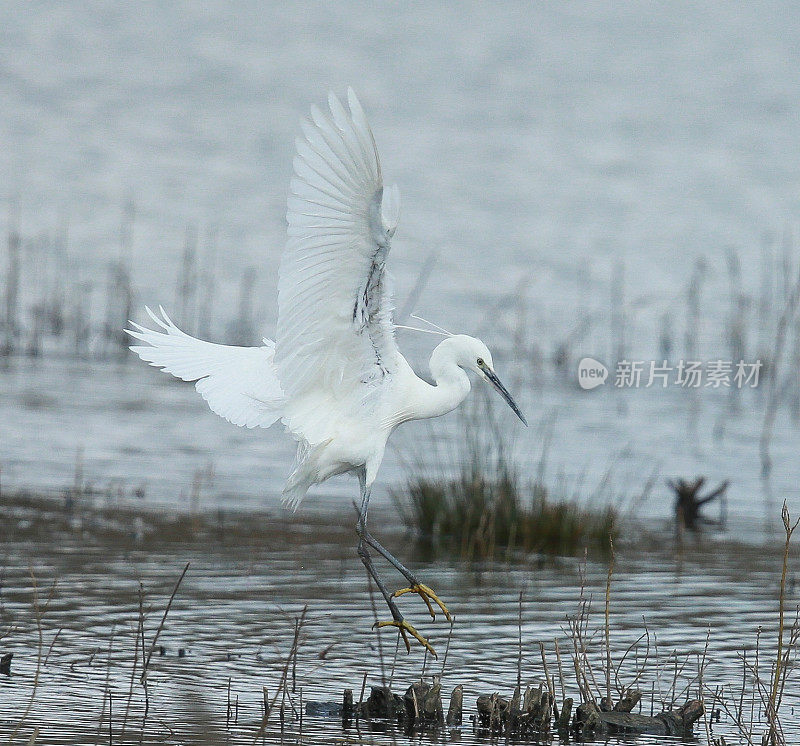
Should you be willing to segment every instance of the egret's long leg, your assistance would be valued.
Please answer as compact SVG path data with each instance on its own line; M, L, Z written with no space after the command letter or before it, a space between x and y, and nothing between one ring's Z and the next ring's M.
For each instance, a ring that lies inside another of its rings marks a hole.
M410 634L436 658L436 652L427 640L420 635L414 627L405 621L393 597L389 592L373 564L370 554L367 548L368 542L366 536L366 517L369 499L369 492L362 481L362 503L356 528L359 538L358 553L367 571L378 587L386 602L392 615L392 621L375 622L377 627L394 626L398 628L407 649L410 653L410 644L406 633Z
M384 597L392 615L395 620L399 621L403 618L392 596L387 589L376 569L364 541L360 538L358 546L358 554L372 579L373 579Z
M437 604L448 621L451 621L451 614L446 606L431 588L420 582L412 572L406 568L368 532L365 527L364 541L392 564L408 581L409 587L398 590L392 596L397 597L409 593L417 593L427 605L431 618L435 619L435 613L431 601Z
M357 533L359 537L358 550L358 554L369 574L376 583L379 589L384 597L395 620L402 620L402 616L394 600L384 584L373 564L371 556L367 547L370 543L367 538L366 524L366 520L369 498L369 492L366 488L365 482L360 478L362 489L362 501L356 528Z
M358 553L367 571L378 587L386 602L392 615L392 621L376 621L375 626L379 628L389 626L397 627L403 639L406 648L410 653L410 644L406 633L410 634L436 658L437 654L428 641L420 635L418 631L404 619L396 603L383 582L373 564L365 541L361 537L358 546Z
M359 536L371 547L380 554L396 568L406 579L410 585L419 585L419 582L413 573L398 560L387 550L370 534L366 524L367 520L368 505L370 493L367 489L365 477L362 471L359 475L359 479L362 495L362 502L359 514Z
M419 584L419 582L414 574L378 542L365 527L364 539L366 543L381 555L395 567L406 579L411 585Z
M362 495L362 501L358 521L357 529L360 541L359 547L362 541L370 546L394 566L408 581L409 587L401 589L392 594L392 598L409 593L414 593L420 596L425 603L432 619L435 619L435 613L431 601L437 604L448 621L452 621L451 614L446 606L431 588L419 581L415 575L378 542L369 532L366 525L370 493L366 486L366 480L364 472L359 472L359 479Z

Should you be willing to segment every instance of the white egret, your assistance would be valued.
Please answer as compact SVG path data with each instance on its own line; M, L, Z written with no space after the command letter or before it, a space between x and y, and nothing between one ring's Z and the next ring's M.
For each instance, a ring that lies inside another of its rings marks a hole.
M469 371L493 385L524 424L522 413L493 370L491 353L482 341L466 335L447 335L429 357L433 386L416 375L396 345L386 261L399 216L399 192L396 185L385 190L374 138L358 99L348 89L349 113L332 92L329 96L330 115L312 106L310 121L302 121L304 139L298 139L287 209L288 241L279 267L277 341L264 340L261 347L226 346L202 341L182 332L160 308L160 316L146 309L160 330L152 330L131 322L130 335L146 344L131 347L142 359L185 381L193 381L212 411L239 426L268 427L280 419L298 443L296 462L283 491L283 502L295 510L310 486L344 472L358 475L361 501L357 522L358 554L389 605L393 620L378 623L398 627L409 650L408 632L435 655L432 647L401 615L394 597L411 592L421 595L434 619L433 601L450 620L448 609L436 594L374 539L367 529L368 500L391 432L403 422L442 415L456 408L470 392ZM408 587L390 594L372 563L369 547L384 557L407 579Z

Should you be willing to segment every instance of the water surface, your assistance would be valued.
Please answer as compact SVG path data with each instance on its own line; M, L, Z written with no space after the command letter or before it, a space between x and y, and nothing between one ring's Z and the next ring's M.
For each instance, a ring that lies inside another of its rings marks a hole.
M263 686L273 695L278 691L299 618L307 608L295 665L289 669L295 690L292 700L341 701L343 688L354 688L357 700L365 673L368 687L389 681L399 694L418 677L440 676L445 693L462 683L466 714L474 713L477 695L498 691L509 696L517 680L521 621L523 684L537 685L544 677L538 642L543 641L559 699L563 696L555 654L556 639L564 660L564 694L578 697L570 667L567 618L578 613L581 596L591 601L589 652L602 689L602 619L607 567L603 561L522 559L471 565L445 555L432 559L400 533L386 535L388 547L401 555L441 594L457 617L451 632L445 621L430 622L421 603L405 597L401 607L441 653L438 662L424 658L419 649L395 656L395 634L376 635L370 625L386 613L378 597L374 606L354 549L349 517L288 521L280 516L262 515L259 522L214 518L147 520L116 510L63 514L62 509L24 502L6 506L3 523L2 650L14 652L11 677L0 677L0 727L8 732L32 697L33 705L19 733L26 738L38 726L42 743L82 743L108 731L108 691L112 702L111 726L119 742L126 707L129 738L139 737L144 711L144 692L132 672L139 613L139 582L144 590L145 642L148 649L178 577L187 561L190 567L172 605L149 670L149 709L145 726L146 742L179 742L202 729L210 743L253 737L262 719ZM644 710L698 696L698 665L705 659L704 682L711 691L722 685L736 700L742 680L742 650L752 656L759 632L762 662L774 654L780 560L776 552L704 541L688 542L680 552L662 535L638 546L620 545L612 581L610 629L615 662L647 629L650 639L631 650L618 670L621 685L636 683L645 695ZM338 719L303 718L304 739L335 742L346 736ZM790 682L783 705L788 742L798 737L797 692ZM41 613L43 662L34 694L38 643L34 598L34 581ZM712 729L735 744L735 726L724 716ZM466 719L461 743L483 742ZM238 721L227 717L229 681L231 702L238 700ZM276 717L267 730L271 743L281 735ZM286 716L287 733L298 734L300 723ZM797 589L791 578L788 605L797 605ZM706 728L701 720L697 730L703 741ZM378 511L373 518L377 528L384 516Z
M734 411L725 393L704 388L696 397L680 389L582 392L575 386L575 362L585 354L612 365L618 353L611 298L617 293L625 315L625 354L633 359L660 360L664 321L673 346L670 363L689 356L686 290L699 257L705 260L695 354L700 360L731 359L727 319L739 291L745 303L744 357L751 361L773 349L775 323L796 258L792 221L798 212L800 17L796 4L777 0L721 8L718 4L504 3L502 7L438 3L389 8L348 1L333 6L158 2L141 8L110 3L5 2L0 9L0 174L0 228L4 231L18 208L23 251L21 314L51 292L58 277L67 291L68 309L91 318L95 350L108 303L109 263L122 257L130 263L136 320L145 320L141 306L163 304L191 331L198 317L191 303L183 320L177 293L186 226L195 226L203 269L208 229L217 231L210 337L230 340L244 271L256 267L251 341L274 334L277 265L284 241L284 209L298 118L328 93L355 86L372 121L388 181L397 181L403 195L402 218L390 259L401 306L431 253L439 257L415 308L447 328L484 336L532 423L556 418L550 450L551 469L592 492L614 462L615 497L639 493L654 468L659 467L654 515L668 512L663 477L706 475L711 483L731 479L729 513L739 538L776 519L783 498L800 509L797 424L781 406L774 441L772 482L762 486L757 446L765 398L749 391ZM6 485L59 491L72 482L77 451L82 450L85 478L94 484L144 491L151 500L181 507L189 497L195 473L213 462L217 478L202 499L226 507L273 507L293 456L282 434L238 431L210 416L196 397L144 368L64 362L48 357L47 362L16 361L0 372L0 468ZM423 375L434 338L401 331L400 345ZM520 434L521 468L539 462L541 431ZM120 249L120 227L128 200L136 205L129 256ZM400 465L390 452L375 500L401 481ZM741 289L730 285L727 266L732 251L741 262ZM343 481L323 493L347 505L353 485ZM459 426L453 418L435 425L442 440L451 441ZM42 253L51 238L65 252L53 267ZM568 366L554 369L554 353L571 339ZM790 339L788 372L800 360ZM61 340L52 356L68 354L71 342Z

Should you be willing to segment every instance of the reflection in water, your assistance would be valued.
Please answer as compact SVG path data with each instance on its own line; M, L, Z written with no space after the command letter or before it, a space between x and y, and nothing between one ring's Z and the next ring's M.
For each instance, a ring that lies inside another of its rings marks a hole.
M774 539L777 534L777 525L774 520L774 516L779 515L780 511L776 502L774 493L772 480L769 474L762 474L761 479L761 490L763 498L763 529L764 535L770 539Z
M272 700L286 670L285 728L297 733L300 701L341 701L343 689L352 687L357 701L365 673L367 687L386 681L399 693L420 676L440 675L445 693L463 683L466 714L473 711L478 693L510 693L516 682L522 632L522 684L542 681L541 640L553 658L556 638L568 664L567 616L577 612L581 594L596 605L591 625L601 625L606 566L571 558L542 563L524 559L468 565L441 557L412 564L429 578L457 615L452 634L443 620L429 621L420 602L403 597L404 611L448 658L436 661L396 652L394 635L373 633L374 606L355 552L350 517L293 519L267 515L212 519L135 516L117 510L66 514L40 504L18 501L3 506L2 651L14 652L11 676L1 676L0 731L8 733L33 701L20 733L21 741L39 726L41 742L69 744L108 738L109 716L116 743L138 734L145 720L146 741L196 739L199 732L209 743L254 736L262 719L265 690ZM637 669L644 669L636 684L645 694L644 710L697 695L697 673L709 628L707 686L739 686L743 675L739 651L752 648L760 626L762 655L768 657L774 640L779 559L776 552L696 541L685 545L680 573L667 540L619 549L611 592L611 645L617 662L647 628L650 647L646 665L644 643L630 651L619 669L620 683L631 682ZM191 562L153 651L147 677L147 705L141 684L140 583L146 651L152 645L168 600L185 563ZM319 743L344 737L337 719L303 718L304 735ZM409 557L418 556L406 536L388 535L386 545ZM300 615L308 608L298 635L296 663L285 669ZM265 738L272 742L280 736L279 718L271 717ZM600 639L590 638L589 648L600 670ZM795 691L786 691L785 711L800 703ZM568 673L564 678L565 695L579 696ZM461 742L472 742L472 725L466 720ZM724 720L714 727L732 735L734 726ZM42 617L41 657L35 608ZM361 723L364 741L378 738Z

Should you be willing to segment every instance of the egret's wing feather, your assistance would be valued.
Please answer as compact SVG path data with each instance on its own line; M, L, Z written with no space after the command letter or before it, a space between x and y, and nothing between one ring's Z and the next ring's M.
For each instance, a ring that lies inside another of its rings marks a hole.
M348 91L349 113L332 93L329 98L329 116L312 106L310 122L303 122L304 139L298 140L287 210L288 242L280 266L277 334L275 358L280 383L288 401L283 421L292 432L314 444L329 436L343 409L369 397L396 371L398 353L394 337L391 295L387 287L385 263L399 212L399 194L395 188L384 192L379 160L373 136L359 102L352 91Z
M250 428L271 426L281 416L284 399L274 366L274 343L265 339L263 347L241 347L209 343L186 334L173 323L161 308L161 318L148 308L147 312L162 331L153 330L131 322L127 334L146 344L131 346L131 350L151 364L185 381L196 381L195 387L216 414L237 425Z

